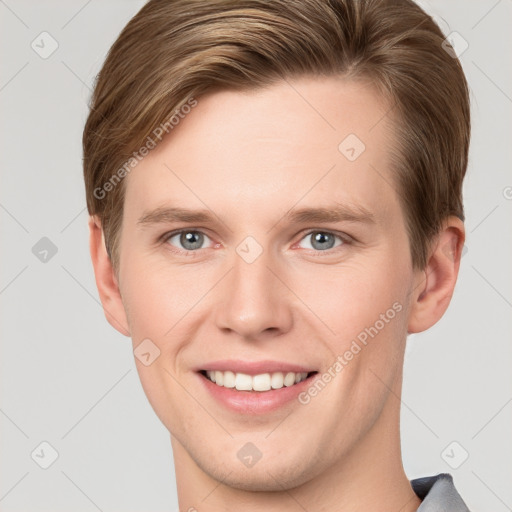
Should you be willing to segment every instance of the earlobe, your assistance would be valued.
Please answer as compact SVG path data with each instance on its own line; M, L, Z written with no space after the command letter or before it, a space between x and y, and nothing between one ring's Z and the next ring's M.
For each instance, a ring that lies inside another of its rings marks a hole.
M89 240L90 252L95 275L95 280L106 319L112 326L122 334L126 336L130 336L126 313L122 301L117 280L110 259L106 250L103 232L99 219L95 216L89 217Z
M409 319L408 332L413 333L421 332L429 328L439 321L445 312L451 300L457 279L465 236L463 221L456 217L449 217L445 221L441 230L431 250L425 269L419 274L415 289L412 291L413 297Z

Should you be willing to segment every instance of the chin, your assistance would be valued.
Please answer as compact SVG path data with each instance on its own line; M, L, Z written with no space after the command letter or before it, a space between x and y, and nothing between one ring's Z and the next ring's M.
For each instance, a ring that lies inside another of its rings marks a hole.
M293 489L313 479L322 469L311 464L303 458L299 459L303 462L299 463L289 458L284 458L269 460L260 459L252 468L246 468L238 459L222 461L220 465L212 466L212 461L209 456L206 463L202 465L203 460L199 461L196 458L196 464L207 474L212 478L232 488L245 491L260 492L271 492L289 490Z
M235 489L254 492L272 492L290 490L306 482L311 479L311 473L300 475L294 473L302 472L301 468L294 468L293 474L288 473L284 474L282 469L276 468L266 471L264 467L256 472L255 467L242 472L237 468L222 479L220 479L221 475L210 475L216 479L219 479L223 484Z

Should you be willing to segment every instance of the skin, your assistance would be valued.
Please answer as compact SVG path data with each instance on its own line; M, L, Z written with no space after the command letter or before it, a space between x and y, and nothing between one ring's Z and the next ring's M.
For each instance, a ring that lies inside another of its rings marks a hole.
M132 338L134 348L148 337L162 351L149 367L135 359L142 386L155 412L171 433L180 510L217 511L271 511L322 510L353 511L415 511L420 503L412 489L401 462L399 420L403 358L407 334L426 330L441 318L451 299L458 272L465 227L458 218L448 218L433 243L426 269L413 269L404 217L390 167L393 128L384 100L368 86L342 78L303 78L251 92L219 92L199 98L197 107L125 178L126 193L121 234L119 274L117 278L106 253L99 219L90 218L90 247L98 289L107 319L118 331ZM211 360L235 358L250 361L269 359L306 365L325 373L365 327L371 326L396 302L403 307L307 406L294 401L273 412L255 417L232 412L213 400L200 384L195 368ZM369 211L374 222L352 221L289 223L284 214L302 207L332 207L336 204ZM144 213L163 206L211 210L215 220L206 223L168 222L142 226L137 222ZM177 237L165 240L161 236L179 229L199 231L206 235L200 248L188 252ZM337 149L341 141L353 132L367 148L353 163ZM262 247L263 253L249 265L235 249L249 235ZM240 462L236 454L247 441L257 446L263 457L250 469ZM311 230L343 236L332 246L313 245Z

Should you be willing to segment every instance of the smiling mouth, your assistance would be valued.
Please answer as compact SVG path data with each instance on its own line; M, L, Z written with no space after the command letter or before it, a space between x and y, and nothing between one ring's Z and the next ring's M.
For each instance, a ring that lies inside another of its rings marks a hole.
M198 372L204 377L220 387L230 388L239 391L247 391L264 392L293 386L311 377L317 373L316 371L310 372L276 372L251 375L229 371L221 371L203 370Z

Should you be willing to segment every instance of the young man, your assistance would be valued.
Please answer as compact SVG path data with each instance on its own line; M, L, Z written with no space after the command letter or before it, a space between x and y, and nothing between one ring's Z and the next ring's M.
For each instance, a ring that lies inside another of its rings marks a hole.
M443 45L444 37L430 17L411 1L353 0L264 1L260 0L149 1L125 28L113 46L98 77L84 134L84 168L90 223L90 247L98 289L108 322L132 339L141 384L156 413L171 434L180 509L204 511L321 511L468 511L448 474L409 482L401 462L399 421L403 358L407 335L430 328L444 315L455 286L464 238L461 190L467 163L470 128L468 90L460 64Z

